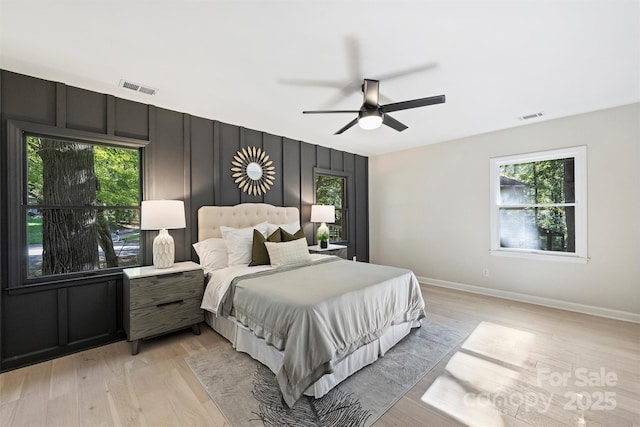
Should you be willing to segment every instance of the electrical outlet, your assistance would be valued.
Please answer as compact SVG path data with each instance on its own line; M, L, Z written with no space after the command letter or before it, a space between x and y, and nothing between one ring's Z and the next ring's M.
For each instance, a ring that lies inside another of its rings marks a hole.
M484 277L489 277L489 270L488 268L484 268L482 271L483 278Z

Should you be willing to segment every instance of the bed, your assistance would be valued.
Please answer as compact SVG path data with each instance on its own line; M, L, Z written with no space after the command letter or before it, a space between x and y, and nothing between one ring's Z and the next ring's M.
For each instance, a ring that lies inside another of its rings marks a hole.
M207 324L228 340L237 351L244 352L268 367L277 377L285 402L291 407L303 393L318 399L346 378L382 356L414 328L419 326L424 314L424 303L416 277L410 270L344 260L334 256L309 254L304 234L300 228L298 208L246 203L234 206L204 206L198 210L198 241L194 246L207 276L207 283L202 304ZM267 263L255 261L267 252L271 259Z

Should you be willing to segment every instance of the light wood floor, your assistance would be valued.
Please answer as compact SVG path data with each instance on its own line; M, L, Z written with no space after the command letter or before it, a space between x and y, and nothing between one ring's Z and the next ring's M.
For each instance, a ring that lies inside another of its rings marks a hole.
M469 332L469 337L461 346L454 350L376 423L376 427L397 426L456 426L460 425L503 426L640 426L640 325L438 288L423 286L429 318ZM192 425L227 426L225 419L184 362L186 356L229 344L205 325L200 336L195 336L188 330L144 342L138 355L132 357L130 343L120 342L5 373L0 375L0 426L138 426L188 426Z

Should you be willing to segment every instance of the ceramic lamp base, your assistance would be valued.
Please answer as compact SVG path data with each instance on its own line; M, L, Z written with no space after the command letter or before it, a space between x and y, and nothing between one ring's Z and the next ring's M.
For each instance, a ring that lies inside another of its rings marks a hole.
M153 243L153 263L155 267L159 269L171 267L174 263L175 249L174 244L174 240L166 229L162 229L154 240Z

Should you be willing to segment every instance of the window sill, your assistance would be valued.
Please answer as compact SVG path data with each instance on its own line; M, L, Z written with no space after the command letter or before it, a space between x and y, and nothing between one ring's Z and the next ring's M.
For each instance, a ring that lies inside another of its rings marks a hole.
M552 253L548 254L535 252L512 250L490 250L490 255L495 256L530 259L531 260L549 261L558 262L573 263L586 264L590 260L586 257L583 257L571 254L572 255L560 255L556 253Z

